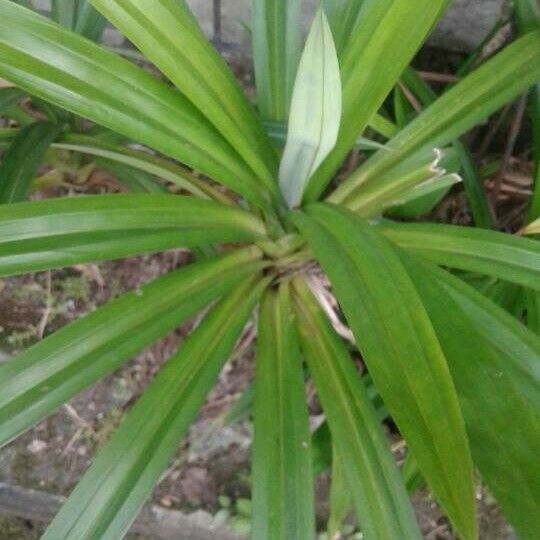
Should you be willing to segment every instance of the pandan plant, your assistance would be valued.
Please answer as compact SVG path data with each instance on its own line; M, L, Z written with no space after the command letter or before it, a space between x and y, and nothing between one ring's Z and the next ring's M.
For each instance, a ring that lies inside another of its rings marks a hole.
M51 147L103 158L146 172L176 187L177 193L120 194L10 202L0 207L0 275L6 276L180 248L205 248L195 262L116 299L53 334L0 365L0 443L7 444L77 394L201 311L207 314L154 379L99 454L43 536L48 540L117 539L124 535L167 466L251 316L258 328L254 387L253 498L253 539L313 539L315 535L312 445L304 387L307 378L312 380L326 417L335 477L351 500L366 539L421 538L404 479L394 459L371 394L374 388L406 444L409 457L446 513L459 538L477 538L474 489L478 473L521 538L534 539L540 533L540 338L524 324L534 317L532 311L518 320L472 286L471 276L483 275L517 285L539 297L540 247L535 239L483 229L420 222L398 223L394 209L445 190L460 179L443 167L446 153L464 133L540 80L540 31L534 23L521 36L428 105L415 119L398 127L386 116L385 101L415 55L450 3L446 0L326 0L317 12L302 53L299 0L254 0L251 26L257 95L253 106L182 0L91 0L91 4L118 29L163 73L171 85L81 36L9 0L0 0L0 76L28 93L155 151L151 153L63 127L49 142ZM9 147L0 172L1 190L25 194L33 146ZM342 313L373 386L369 389L347 346L336 331ZM329 318L321 302L321 272L327 277L342 312ZM341 168L352 149L361 144L369 156L356 168ZM3 129L0 136L5 145L18 142L16 129ZM284 148L267 134L276 128L287 135ZM387 136L383 143L365 139L373 130Z

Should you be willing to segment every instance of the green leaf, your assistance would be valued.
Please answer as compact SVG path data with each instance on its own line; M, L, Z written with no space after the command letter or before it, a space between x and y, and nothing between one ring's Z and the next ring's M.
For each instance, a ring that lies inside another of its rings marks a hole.
M100 42L106 25L106 19L86 0L79 0L80 2L77 17L77 21L74 30L81 35L82 35L95 42Z
M528 328L538 336L540 336L540 292L530 290L526 290L525 293L527 320Z
M449 0L368 0L364 4L348 44L341 57L341 68L343 88L343 110L341 127L337 145L310 181L305 196L306 202L318 199L353 146L356 139L364 130L375 115L391 91L395 83L425 39L447 4ZM402 37L406 27L406 40Z
M426 214L432 210L447 194L452 187L457 184L462 182L462 178L458 175L454 174L450 174L441 177L433 181L429 181L419 185L403 195L400 205L391 209L389 213L393 216L408 217L414 217Z
M365 0L323 0L323 4L333 33L337 51L340 57L347 46L352 35L363 5L366 4Z
M376 183L378 178L400 163L423 150L446 145L525 90L540 77L540 31L535 31L517 40L456 85L437 100L387 144L385 151L380 151L369 159L338 188L328 200L335 203L347 202L364 184L371 182Z
M495 336L496 329L492 328L487 340L485 332L478 331L478 318L464 308L458 297L448 294L450 289L442 284L458 281L440 270L427 271L427 266L413 265L410 271L435 328L448 360L448 364L457 389L466 424L474 460L479 469L483 479L501 506L504 513L515 528L520 538L536 538L540 525L540 467L538 459L540 452L540 417L533 412L519 381L514 374L513 350L503 353L489 343L489 336ZM492 304L493 310L503 312Z
M69 30L73 30L76 24L77 18L79 0L51 0L51 16L54 21L60 24Z
M19 103L26 95L23 91L15 87L5 87L0 89L0 115L4 116L11 111L9 110L17 106Z
M502 233L480 229L449 225L433 224L401 224L384 223L379 228L380 232L404 249L416 253L437 264L484 274L492 276L538 290L540 290L540 243L529 239Z
M182 162L222 183L258 206L269 206L269 196L235 151L188 100L168 85L114 54L58 26L46 19L7 0L0 0L0 16L3 22L0 28L0 75L35 95L120 133L130 139L147 145Z
M454 386L443 354L427 314L409 277L394 247L361 219L348 211L324 204L308 206L308 215L296 213L291 218L300 229L332 283L338 300L350 325L371 375L390 413L415 456L424 475L458 532L465 538L476 538L476 528L472 465L464 426Z
M115 178L119 182L126 187L129 192L134 193L168 193L167 187L161 183L150 174L146 172L115 161L109 160L102 158L94 158L94 163L98 166L110 172Z
M353 504L347 478L347 472L335 447L332 453L332 466L330 496L330 514L327 527L327 535L330 540L340 537L341 528Z
M519 390L540 415L540 338L526 328L521 322L459 279L444 271L437 272L430 267L434 277L444 287L451 298L460 305L460 310L467 314L468 319L472 320L476 330L502 357L506 358L506 370L512 374L513 379L519 386Z
M307 182L335 145L339 130L341 115L341 86L339 66L331 31L322 7L315 16L300 62L293 92L287 140L279 171L279 179L281 192L289 208L293 208L299 205Z
M486 194L476 170L476 166L473 158L471 154L468 150L459 140L455 140L452 145L454 150L458 154L461 164L460 173L462 177L468 203L476 226L488 229L493 228L492 218L490 209ZM411 89L421 102L423 106L428 106L437 100L437 96L430 86L423 80L415 70L409 67L402 76L403 82Z
M152 61L219 131L271 191L275 191L276 185L277 164L275 154L269 151L269 142L259 120L226 63L206 38L184 1L172 0L158 0L149 4L147 0L90 0L92 4Z
M250 241L263 238L265 228L260 221L246 211L195 198L169 195L137 195L117 194L43 200L6 206L0 214L0 275L7 275L117 258L181 247L190 247L216 243Z
M369 185L349 204L349 208L363 217L369 217L378 215L388 208L401 203L409 197L412 190L426 186L431 186L437 183L446 175L447 170L442 166L442 162L449 150L442 151L437 148L417 155L393 168L386 174L380 177L377 184ZM459 177L455 174L454 181L459 181Z
M53 123L39 122L30 125L22 129L6 151L0 166L0 204L14 203L25 200L29 193L36 174L50 145L58 134L59 127Z
M0 445L6 444L81 391L120 366L143 348L160 338L238 283L242 279L260 269L260 252L254 248L216 259L194 264L160 278L136 291L124 295L58 331L0 366Z
M300 14L301 2L297 0L252 0L253 53L257 95L257 103L260 115L266 120L284 121L288 119L290 103L301 51L301 27Z
M387 441L367 392L344 344L334 332L327 319L305 282L298 279L294 282L295 303L302 348L331 431L333 444L340 457L347 476L348 485L365 538L421 538L413 512Z
M81 135L66 135L59 138L58 142L53 145L54 148L82 153L116 162L156 176L175 185L192 194L204 198L211 198L223 202L228 200L226 197L208 183L198 178L185 168L158 156L135 150L122 146L111 144L93 137Z
M294 316L290 299L289 284L285 282L277 291L269 290L263 298L260 312L256 362L255 386L253 461L253 511L252 538L275 540L312 540L315 536L314 491L308 415L299 343L295 325L291 323Z
M181 440L205 399L234 346L261 292L261 284L254 279L250 279L223 299L188 338L156 377L96 459L43 536L43 540L93 540L97 538L115 540L123 537L155 485L173 457Z
M480 178L479 177L473 157L468 149L459 141L454 141L453 147L458 153L461 163L461 176L463 179L463 183L475 226L480 228L489 229L493 228L493 220L487 197Z

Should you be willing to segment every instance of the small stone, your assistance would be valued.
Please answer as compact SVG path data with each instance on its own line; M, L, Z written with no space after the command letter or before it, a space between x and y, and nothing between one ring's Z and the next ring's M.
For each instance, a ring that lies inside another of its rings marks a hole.
M36 454L40 453L41 452L47 448L47 443L43 441L38 439L34 439L27 447L27 448L31 453Z

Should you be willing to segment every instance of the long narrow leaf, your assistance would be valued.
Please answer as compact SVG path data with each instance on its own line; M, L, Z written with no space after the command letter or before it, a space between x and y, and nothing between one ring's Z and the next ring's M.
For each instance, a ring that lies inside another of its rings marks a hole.
M0 366L0 445L5 444L40 420L82 390L117 368L139 351L168 332L237 284L240 280L260 269L258 250L246 250L228 256L195 264L161 278L133 292L124 295L55 333Z
M275 179L277 171L277 164L274 153L268 151L269 144L261 124L227 65L207 39L184 1L169 0L90 0L92 4L147 56L155 64L219 131L244 159L270 190L276 190Z
M269 205L265 191L235 151L188 100L166 84L112 53L58 26L44 18L7 0L0 0L0 16L3 22L0 28L0 75L33 94L118 132L133 140L147 145L185 163L229 187L250 201L261 206Z
M464 426L454 386L443 354L433 329L416 291L393 246L362 220L350 212L323 204L308 206L308 215L297 213L291 217L308 241L317 258L329 277L375 383L387 407L416 458L425 477L458 531L465 538L474 538L476 534L475 508L473 494L472 465Z
M308 415L299 343L295 325L291 324L293 316L288 283L284 283L277 291L268 291L262 302L259 322L255 382L253 465L253 514L252 537L262 540L312 540L315 536L314 493Z
M464 145L459 140L455 140L452 145L459 157L461 164L460 173L463 179L465 191L475 225L482 228L491 229L493 226L491 213L486 194L477 173L475 164L472 155ZM423 80L417 72L413 68L408 68L401 77L403 81L418 98L421 102L423 106L427 107L437 100L437 96L427 82Z
M491 345L484 334L476 329L477 318L471 315L456 298L449 295L447 289L434 279L432 275L415 264L410 272L433 323L448 360L448 364L457 389L466 424L474 460L484 480L521 538L535 538L540 528L540 466L537 458L540 453L540 416L533 412L519 381L515 378L512 359L514 353L503 354ZM435 274L443 275L442 270ZM491 336L497 331L493 328Z
M95 42L99 42L101 38L106 25L106 19L86 0L79 0L79 4L76 23L74 30L81 35Z
M333 33L337 51L339 56L341 56L353 34L354 29L359 17L360 12L365 0L323 0L323 4Z
M117 540L123 537L143 504L171 460L180 442L201 406L229 355L261 292L261 287L255 279L250 279L222 300L189 337L154 380L94 462L43 536L43 540L85 540L104 539Z
M459 304L460 308L473 323L477 332L496 350L506 359L506 370L511 373L514 380L519 386L520 393L526 397L540 416L540 338L526 328L520 321L459 279L447 272L430 267L430 272L453 300Z
M429 107L387 144L385 151L380 151L363 164L355 173L335 191L329 199L333 202L344 202L364 184L370 181L375 182L383 174L404 160L427 148L439 147L446 145L492 113L505 103L524 91L540 77L540 30L529 33L516 41L457 84Z
M373 406L345 346L334 332L317 302L303 281L295 280L295 302L302 347L331 431L333 443L341 459L346 472L348 488L352 496L365 538L420 538L419 533L412 509L395 463Z
M36 174L50 145L58 133L59 127L51 123L39 122L30 125L22 129L13 141L4 156L0 168L0 204L14 203L24 201L29 193Z
M323 10L319 8L312 25L300 62L293 92L289 122L287 140L279 171L279 180L281 192L289 208L294 208L300 204L306 184L310 178L335 145L339 131L341 115L341 84L338 60L330 28Z
M74 30L77 21L78 7L80 0L51 0L51 16L54 21L60 24L69 30Z
M370 0L364 2L352 35L342 56L341 67L343 86L343 111L341 128L337 145L310 181L305 197L308 202L318 198L353 146L356 139L364 130L381 106L399 77L425 39L444 9L448 4L448 0Z
M493 231L449 225L429 224L394 224L386 223L380 226L380 231L388 238L403 248L419 254L438 264L493 276L538 290L540 290L540 243L532 240Z
M203 246L215 243L248 241L262 238L264 227L255 217L244 211L213 202L194 198L169 195L118 195L86 196L69 199L52 199L6 206L0 214L0 275L6 275L129 256L181 247Z
M301 2L297 0L252 0L253 53L257 93L257 103L260 115L266 120L284 121L288 119L290 103L301 50L301 23L300 16Z
M107 143L96 138L82 135L66 135L59 138L58 142L53 144L54 148L76 152L110 160L138 169L156 176L177 186L194 195L204 198L210 198L226 202L226 197L208 183L198 178L183 167L158 156L151 155L145 152L137 151L121 146Z

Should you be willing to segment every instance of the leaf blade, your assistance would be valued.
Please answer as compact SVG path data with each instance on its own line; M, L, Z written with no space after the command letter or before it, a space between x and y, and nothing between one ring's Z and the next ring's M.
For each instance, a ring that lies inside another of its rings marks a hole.
M279 171L279 181L281 192L289 208L294 208L300 204L304 190L310 178L334 146L337 140L342 112L341 107L341 83L338 60L330 28L322 7L316 14L301 57L292 97L287 140Z
M339 203L347 201L366 184L377 181L377 178L404 160L427 148L444 146L456 138L535 82L540 76L540 31L534 31L520 38L461 81L437 100L397 135L387 143L385 151L378 152L367 161L329 197L330 202Z
M58 126L45 122L37 122L22 129L11 143L3 158L0 168L0 204L16 203L25 200L29 193L36 174L50 145L56 137L59 130Z
M366 538L394 538L399 535L408 538L419 538L420 534L405 490L373 406L345 347L333 331L320 307L305 283L298 278L294 284L296 310L302 347L331 431L333 443L347 472L348 487L351 493Z
M161 278L134 292L128 293L58 331L0 366L0 446L5 444L43 418L80 391L115 369L137 352L162 336L237 284L239 280L260 269L258 250L248 250L235 254L195 264Z
M308 206L309 217L299 213L293 214L292 219L306 238L329 277L375 383L389 410L418 461L423 473L460 534L467 538L476 538L475 508L473 495L472 466L465 430L453 384L445 360L430 322L417 294L394 249L358 218L349 212L326 204ZM407 351L407 361L404 360L402 351Z
M484 480L501 505L506 516L523 538L534 538L540 524L538 517L540 506L540 469L537 458L540 447L540 416L533 412L513 367L512 355L503 354L489 343L484 332L477 332L477 318L465 309L457 296L450 296L446 287L441 284L457 281L447 281L444 271L415 264L411 273L436 329L449 362L449 366L457 388L469 436L473 457ZM518 494L511 486L521 486Z
M176 86L212 124L233 147L270 190L276 190L275 180L277 165L274 154L268 151L269 144L261 124L227 65L206 38L186 4L175 0L157 0L150 4L145 0L90 0L92 4L147 56Z
M268 291L262 301L260 313L256 361L255 386L253 460L253 515L252 538L269 539L311 540L315 535L314 490L311 456L309 425L299 344L295 328L291 321L293 315L288 283L284 283L277 291Z
M53 199L7 205L0 216L0 275L20 273L171 249L175 247L190 247L215 243L251 241L261 238L264 233L264 226L252 215L242 210L206 200L165 194L117 194L113 195L84 196L70 199Z
M184 343L179 352L174 355L150 385L146 392L96 459L44 535L43 539L117 539L123 536L136 516L140 508L172 458L181 439L187 430L229 355L261 292L261 280L252 278L243 283L221 301Z
M383 234L402 248L416 253L429 260L438 264L493 276L538 290L540 286L540 245L537 241L488 230L450 225L430 224L396 224L384 223L379 228Z
M245 165L236 152L185 97L168 86L127 61L36 14L7 0L0 0L0 15L5 23L0 27L0 74L32 94L100 124L176 159L222 183L255 204L264 207L269 205L269 195L261 184L254 179L252 171Z
M261 116L265 119L277 121L285 121L288 117L295 76L300 58L301 50L300 17L300 2L296 0L280 0L276 1L262 0L252 0L252 19L253 35L252 39L257 95L257 105Z

